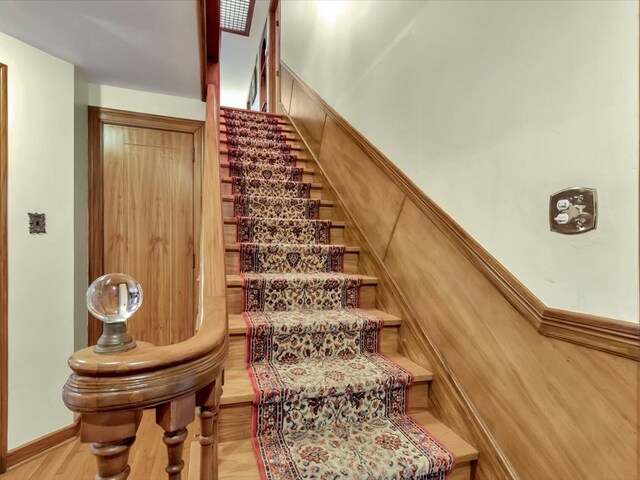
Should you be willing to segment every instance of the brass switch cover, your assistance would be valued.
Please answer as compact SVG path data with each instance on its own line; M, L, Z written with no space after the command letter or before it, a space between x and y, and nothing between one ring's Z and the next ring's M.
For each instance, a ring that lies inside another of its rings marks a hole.
M572 187L557 192L551 195L549 205L549 219L551 231L562 234L578 234L585 233L596 228L597 222L597 191L595 188L579 187Z

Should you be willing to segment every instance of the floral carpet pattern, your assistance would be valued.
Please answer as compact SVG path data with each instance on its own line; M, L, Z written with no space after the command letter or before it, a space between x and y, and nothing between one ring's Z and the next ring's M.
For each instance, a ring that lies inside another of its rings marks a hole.
M229 150L231 160L244 162L230 167L239 247L239 272L242 278L243 316L247 325L247 367L254 389L253 416L253 438L262 480L331 480L346 479L369 480L444 480L454 464L454 456L406 413L408 388L412 383L411 373L379 353L382 319L358 307L361 276L343 274L345 246L330 244L331 221L319 220L320 201L307 199L310 184L302 182L302 169L295 169L295 157L274 147L280 117L234 110L223 110L230 145L240 145Z
M275 244L241 243L240 248L240 272L245 273L297 273L342 272L345 246L312 244L308 245L298 244Z
M311 183L276 180L267 180L256 178L237 177L235 175L232 179L232 194L290 198L309 198L311 186Z
M303 177L303 169L296 167L290 167L282 165L276 165L266 164L262 162L245 162L229 161L229 170L230 176L268 180L295 181L302 181Z
M279 218L237 217L237 241L241 243L274 243L297 244L328 244L330 240L331 221L325 220L303 220Z
M320 200L315 200L295 198L286 198L262 196L234 195L234 215L242 217L258 217L275 218L298 219L318 219L320 208Z
M255 162L261 162L274 165L292 166L296 166L297 161L297 157L288 153L277 150L262 150L255 148L230 148L227 153L232 160L240 161Z

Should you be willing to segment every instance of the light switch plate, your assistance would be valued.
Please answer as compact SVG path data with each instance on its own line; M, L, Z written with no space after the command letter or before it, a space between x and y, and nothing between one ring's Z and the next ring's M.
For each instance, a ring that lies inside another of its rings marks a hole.
M585 233L596 228L597 222L597 191L595 188L581 187L572 187L557 192L551 195L549 205L549 219L551 231L562 234L578 234Z

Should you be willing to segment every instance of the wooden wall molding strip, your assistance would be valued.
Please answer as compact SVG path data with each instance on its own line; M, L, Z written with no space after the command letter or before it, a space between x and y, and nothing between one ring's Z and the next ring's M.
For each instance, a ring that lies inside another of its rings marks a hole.
M409 358L435 372L429 395L429 407L437 417L480 451L475 480L562 478L583 478L587 480L638 477L637 422L640 363L631 359L623 343L635 344L637 338L634 325L547 308L495 261L487 262L474 251L476 245L461 228L457 237L452 232L445 214L394 179L374 149L350 133L331 110L306 85L283 65L281 105L303 140L323 187L323 198L334 201L335 218L346 221L345 244L360 245L359 272L378 278L376 307L403 319L399 335L399 350ZM610 331L623 351L611 351ZM559 335L573 335L573 322L577 322L579 338L563 338ZM579 345L587 335L589 349ZM561 333L549 331L557 325L561 325ZM604 456L601 444L609 446Z
M7 467L11 468L25 461L33 459L36 456L43 453L52 448L57 447L62 443L69 440L74 439L78 436L80 427L80 416L73 423L67 426L41 437L9 451L7 457Z
M289 68L283 61L281 71L286 71L295 81L291 91L297 86L303 89L308 96L314 99L331 118L393 181L438 228L459 247L461 251L493 284L502 294L541 334L602 351L640 361L640 325L574 312L547 307L458 224L438 206L386 157ZM293 106L293 98L288 109L285 105L285 109L288 113Z
M8 258L7 239L7 216L8 154L7 143L8 143L7 66L0 63L0 475L6 470L8 415L8 290Z

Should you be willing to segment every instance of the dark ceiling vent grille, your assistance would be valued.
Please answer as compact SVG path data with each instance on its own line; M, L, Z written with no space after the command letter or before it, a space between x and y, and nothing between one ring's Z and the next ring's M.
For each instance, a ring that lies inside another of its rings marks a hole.
M220 6L221 24L222 30L231 33L247 36L249 36L255 0L221 0Z

